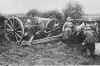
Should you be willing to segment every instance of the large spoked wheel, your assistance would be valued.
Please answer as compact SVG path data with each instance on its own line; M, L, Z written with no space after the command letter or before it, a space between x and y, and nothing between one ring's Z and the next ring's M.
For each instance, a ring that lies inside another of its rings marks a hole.
M15 17L11 17L7 19L9 20L6 21L6 36L7 40L16 42L20 42L22 40L24 33L24 27L22 22L19 18Z

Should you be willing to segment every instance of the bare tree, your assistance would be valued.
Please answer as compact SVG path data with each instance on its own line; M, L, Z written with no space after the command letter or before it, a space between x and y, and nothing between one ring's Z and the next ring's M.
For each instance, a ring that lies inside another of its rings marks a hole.
M73 19L77 19L82 17L83 13L84 14L82 5L76 2L72 3L68 3L63 11L63 12L65 16L66 19L68 16L69 16L73 18Z
M38 10L34 9L31 10L25 15L33 17L36 16L40 16L41 14Z
M55 10L51 10L53 11L49 11L42 14L42 17L49 18L55 18L61 22L63 22L64 18L64 16L62 15L63 14Z

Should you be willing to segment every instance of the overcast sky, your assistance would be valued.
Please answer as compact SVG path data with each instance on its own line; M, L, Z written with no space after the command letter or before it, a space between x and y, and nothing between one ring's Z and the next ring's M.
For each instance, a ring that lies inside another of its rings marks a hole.
M68 1L72 1L70 0L0 0L0 12L6 14L20 13L24 13L28 11L30 9L37 9L41 11L54 10L54 9L58 10L56 9L61 10L63 8ZM76 0L74 1L79 1L83 6L84 7L84 11L87 13L95 13L93 14L98 13L100 13L100 0Z

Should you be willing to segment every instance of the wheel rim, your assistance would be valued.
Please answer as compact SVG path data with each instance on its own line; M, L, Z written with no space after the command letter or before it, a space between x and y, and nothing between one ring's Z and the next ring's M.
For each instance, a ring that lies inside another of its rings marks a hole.
M23 39L24 32L24 28L22 23L19 19L15 17L12 17L7 20L9 21L6 21L6 32L7 32L6 36L8 40L13 41L17 41L15 42L21 41L22 37Z

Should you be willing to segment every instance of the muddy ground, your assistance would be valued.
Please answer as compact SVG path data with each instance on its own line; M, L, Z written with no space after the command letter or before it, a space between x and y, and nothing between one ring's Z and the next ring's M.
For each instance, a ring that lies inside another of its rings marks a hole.
M86 65L95 64L99 65L100 63L100 58L98 57L95 58L97 59L93 59L90 57L85 57L81 56L80 51L80 44L75 43L77 44L73 43L75 42L70 43L59 41L52 41L50 42L41 44L37 44L35 45L22 48L23 47L17 47L15 43L13 42L7 42L6 44L6 42L1 45L0 48L0 65L4 65L7 66L5 65L16 66L26 66L41 65L58 65L56 66L61 65L67 65L71 64L72 65L76 64L81 65Z

